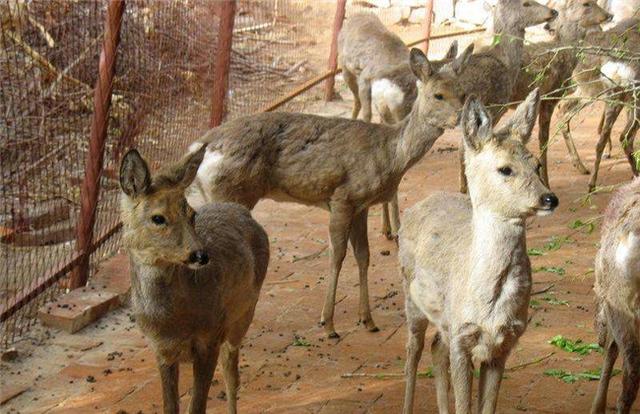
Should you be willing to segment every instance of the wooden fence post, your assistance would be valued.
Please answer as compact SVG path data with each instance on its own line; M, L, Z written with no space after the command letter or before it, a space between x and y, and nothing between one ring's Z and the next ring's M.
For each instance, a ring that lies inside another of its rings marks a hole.
M335 75L337 68L337 43L338 35L342 27L345 15L346 4L346 0L338 0L337 2L334 20L330 53L328 64L328 69L334 74L328 78L325 83L325 101L330 101L333 97L334 93Z
M210 127L215 127L221 124L226 114L226 104L229 86L229 76L233 36L233 32L236 8L236 0L227 0L216 4L219 18L219 23L217 49L214 63L213 84L213 88L211 104L211 110Z
M111 104L112 84L115 72L117 48L120 40L120 31L125 5L124 0L110 0L107 10L104 38L99 61L99 72L94 91L94 108L92 116L88 151L85 162L85 174L81 188L81 207L77 227L76 250L82 255L71 276L70 288L76 288L86 285L89 274L89 260L94 231L94 226L100 187L100 179L103 169L104 153L108 124L108 116Z
M425 23L424 21L425 29L425 40L423 48L424 53L427 54L429 49L429 45L431 33L431 29L433 12L433 0L426 0L425 11L426 9Z

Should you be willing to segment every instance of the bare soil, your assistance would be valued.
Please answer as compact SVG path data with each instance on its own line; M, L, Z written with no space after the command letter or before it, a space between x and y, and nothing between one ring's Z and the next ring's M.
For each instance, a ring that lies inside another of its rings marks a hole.
M319 209L293 204L262 201L253 213L270 235L272 259L254 321L245 341L241 355L241 382L239 410L245 413L388 413L401 411L404 388L402 374L405 357L404 299L397 264L397 246L380 235L380 208L374 206L369 219L371 251L370 286L374 318L381 330L372 334L356 324L358 300L357 267L351 253L347 257L339 285L335 327L341 335L340 340L326 340L318 321L327 283L328 263L327 213ZM530 310L531 324L509 359L499 401L500 413L587 413L598 382L581 379L571 384L543 374L550 369L561 369L574 374L598 369L602 358L597 352L582 356L552 346L548 341L557 335L590 343L596 340L592 326L593 312L593 262L599 239L601 215L611 194L607 191L585 198L588 179L572 169L561 138L554 138L550 152L550 173L553 189L562 201L555 215L529 220L528 248L540 250L541 256L532 256L535 292ZM73 413L102 412L155 413L161 411L160 384L153 354L129 317L130 308L122 308L73 336L40 327L33 335L47 334L44 339L20 341L16 346L21 355L16 362L1 362L0 369L2 394L23 385L29 388L0 408L5 412L40 413ZM459 130L448 131L427 155L405 177L399 190L401 207L406 208L436 190L457 190ZM580 152L591 166L599 108L583 111L573 130ZM631 179L630 171L616 142L612 158L603 162L600 184L609 187ZM416 412L436 412L434 379L422 376L418 381ZM219 371L210 392L210 412L226 412L222 380ZM348 116L350 100L314 107L317 114ZM188 405L191 371L186 364L181 370L181 389L184 411ZM608 406L612 410L621 387L619 375L612 380ZM577 220L594 222L594 228L570 228ZM429 369L431 358L427 351L420 364L421 373ZM434 332L429 328L426 338L429 342ZM640 400L633 412L640 412ZM537 141L532 139L531 148L537 147ZM341 85L341 95L348 97Z

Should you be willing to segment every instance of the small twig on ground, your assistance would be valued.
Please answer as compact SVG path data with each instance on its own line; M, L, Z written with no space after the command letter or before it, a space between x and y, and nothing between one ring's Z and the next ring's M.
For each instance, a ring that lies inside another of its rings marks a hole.
M504 370L507 372L512 372L529 366L538 364L549 358L555 354L555 352L551 352L541 357L535 359L531 361L513 366L514 367L509 367Z
M323 248L316 252L305 256L293 258L292 263L295 263L299 261L306 260L312 260L319 257L327 248L327 246L324 246Z
M552 284L545 288L531 293L531 296L536 295L542 294L547 292L551 290L554 286L555 288L555 284L552 283Z

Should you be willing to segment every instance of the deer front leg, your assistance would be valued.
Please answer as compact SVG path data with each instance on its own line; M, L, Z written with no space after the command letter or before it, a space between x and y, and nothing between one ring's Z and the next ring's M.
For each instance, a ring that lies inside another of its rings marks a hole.
M389 203L383 203L382 208L382 232L388 240L393 240L397 238L398 231L400 226L400 217L398 199L397 190Z
M358 84L359 96L362 107L362 119L367 122L371 122L372 114L371 89L371 84L370 80L361 75L358 80Z
M360 300L359 308L360 318L360 322L371 332L375 332L379 331L372 318L369 301L368 286L368 270L370 255L368 240L367 227L368 209L365 209L354 217L350 233L350 239L359 270L359 278Z
M424 346L425 333L428 326L428 321L417 307L412 302L410 296L406 300L406 313L408 328L408 336L406 348L407 358L405 368L405 392L403 414L409 414L413 413L415 386L418 366ZM406 294L409 295L408 290L405 289Z
M606 146L607 140L610 140L611 132L613 126L623 106L619 104L607 104L605 108L605 118L599 140L596 147L596 158L594 164L594 169L591 176L588 189L591 193L595 188L597 181L598 174L603 152Z
M618 355L618 347L614 340L610 340L605 352L604 359L597 391L591 408L591 414L604 414L606 410L606 404L608 388L614 365Z
M455 402L455 410L456 414L471 414L472 410L472 387L473 377L472 373L473 367L465 338L455 338L451 345L450 356L450 366Z
M640 126L640 108L629 108L627 111L627 122L622 134L620 136L620 141L621 145L631 167L633 175L638 177L639 173L634 155L634 143L635 137Z
M508 354L507 354L481 364L480 383L478 401L479 402L478 409L478 414L494 414L496 410L498 396Z
M431 347L434 374L436 383L436 392L439 414L449 414L449 398L448 396L450 384L450 377L449 368L450 364L449 357L449 350L447 346L443 341L439 333L437 333L434 338Z
M346 254L347 244L353 217L353 210L350 206L340 203L330 203L330 221L329 228L331 244L331 277L322 312L321 322L320 322L329 338L338 338L339 336L335 331L333 318L334 312L336 292L339 274Z
M351 72L344 68L343 69L343 77L347 85L351 91L353 95L354 99L354 103L352 113L352 119L357 119L359 113L361 109L361 104L359 94L358 86L358 82L356 76Z
M223 375L226 387L227 396L228 414L234 414L237 412L237 393L239 386L239 373L238 368L239 352L239 348L227 342L223 345L222 352L222 357Z
M179 366L177 362L169 364L157 357L162 387L163 401L163 410L164 414L179 414L179 408L178 381L179 379Z
M189 409L189 414L205 414L209 390L217 362L219 351L219 344L211 344L208 348L195 350L193 360L193 386L191 403Z

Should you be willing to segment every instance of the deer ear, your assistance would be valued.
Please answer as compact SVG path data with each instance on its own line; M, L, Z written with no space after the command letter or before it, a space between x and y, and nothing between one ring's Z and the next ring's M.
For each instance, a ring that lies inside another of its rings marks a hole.
M412 71L417 78L424 83L433 74L433 70L432 66L426 56L421 50L416 48L412 48L410 52L410 66Z
M474 45L472 42L462 53L458 58L454 59L452 63L452 67L455 73L459 75L468 63L474 49Z
M147 164L136 149L132 149L125 154L121 163L119 178L121 188L126 195L133 197L146 193L149 189L151 185L151 178Z
M475 95L471 95L466 101L464 105L461 120L465 145L469 149L476 152L481 149L483 143L491 139L492 135L492 122L490 116L480 101Z
M515 112L506 124L502 127L498 133L500 135L509 135L520 140L525 144L529 141L539 111L540 95L539 89L537 88L530 92L525 100L518 106Z
M455 59L458 54L458 43L457 39L452 42L448 51L443 59Z
M177 165L173 172L174 176L173 178L179 186L186 188L192 183L196 176L198 169L204 158L206 151L207 144L203 144L197 151L187 154Z

